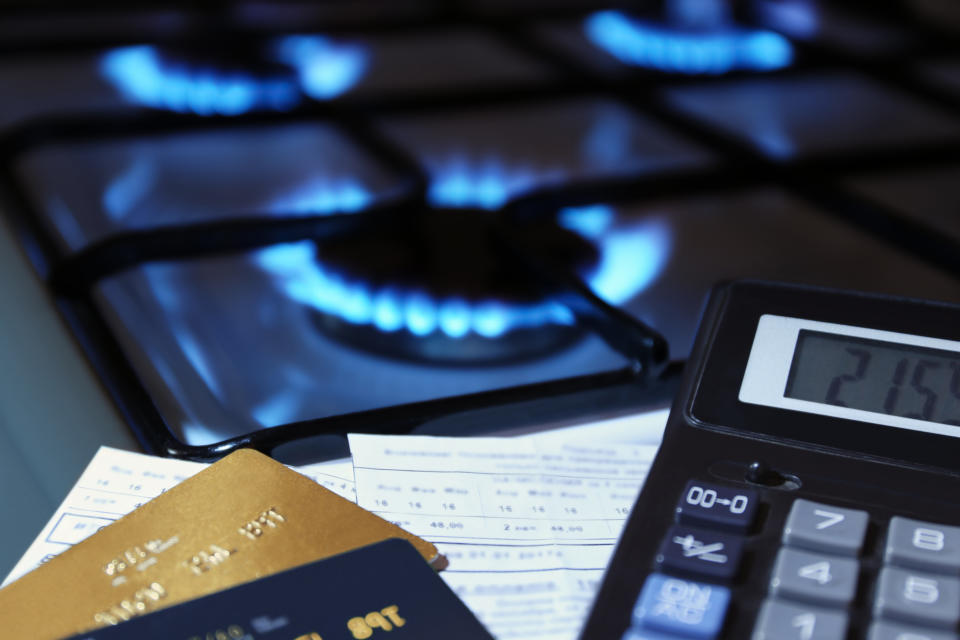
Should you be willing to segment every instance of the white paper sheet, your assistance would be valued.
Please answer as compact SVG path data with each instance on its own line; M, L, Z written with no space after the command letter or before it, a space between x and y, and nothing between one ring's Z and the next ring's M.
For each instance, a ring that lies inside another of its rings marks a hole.
M56 512L4 581L3 586L16 579L170 488L209 465L202 463L157 457L105 447L101 447ZM356 500L350 459L292 468L351 501Z
M497 639L526 638L566 640L575 638L583 622L622 527L657 450L656 444L595 444L589 433L573 430L563 439L552 433L522 438L446 438L423 436L350 435L358 504L437 544L450 561L450 568L440 574Z

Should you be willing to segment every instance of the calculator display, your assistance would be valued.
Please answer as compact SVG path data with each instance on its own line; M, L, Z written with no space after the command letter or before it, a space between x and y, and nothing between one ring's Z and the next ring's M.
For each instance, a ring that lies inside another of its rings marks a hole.
M784 396L838 406L852 407L872 412L960 426L960 353L805 330L800 330Z
M960 437L960 343L941 339L765 314L760 319L739 397L744 402L857 420L926 432Z

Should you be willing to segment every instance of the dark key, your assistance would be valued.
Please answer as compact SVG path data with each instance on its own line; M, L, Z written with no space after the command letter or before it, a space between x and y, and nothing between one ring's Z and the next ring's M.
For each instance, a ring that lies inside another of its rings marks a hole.
M658 563L663 567L671 570L698 574L702 576L726 581L732 579L737 571L742 552L742 541L737 536L680 525L671 527L661 545L657 558Z
M680 523L744 532L748 531L752 525L756 515L759 494L753 489L735 488L693 480L688 483L676 509Z

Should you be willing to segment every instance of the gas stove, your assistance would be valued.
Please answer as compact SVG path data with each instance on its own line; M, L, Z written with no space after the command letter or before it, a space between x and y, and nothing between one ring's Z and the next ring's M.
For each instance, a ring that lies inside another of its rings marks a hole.
M857 3L775 0L735 3L684 1L598 8L594 3L245 3L132 8L102 4L81 14L71 3L39 11L13 5L0 23L0 142L4 211L67 325L139 443L149 452L204 460L250 445L290 462L342 452L345 432L457 434L587 419L669 402L708 288L721 279L749 276L960 302L960 51L950 2Z

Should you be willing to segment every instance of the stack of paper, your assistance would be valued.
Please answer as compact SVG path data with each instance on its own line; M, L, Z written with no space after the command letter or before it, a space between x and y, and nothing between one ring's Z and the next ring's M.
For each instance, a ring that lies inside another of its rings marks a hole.
M350 435L351 459L294 468L324 486L437 545L451 562L441 576L497 638L573 639L578 633L621 529L657 449L667 414L662 412L518 438L448 438L421 436ZM102 447L35 542L3 583L8 583L204 468L205 464L160 458Z

